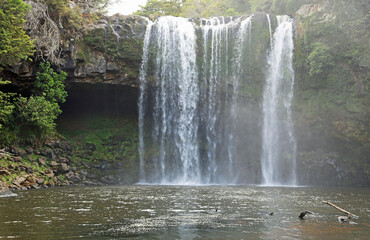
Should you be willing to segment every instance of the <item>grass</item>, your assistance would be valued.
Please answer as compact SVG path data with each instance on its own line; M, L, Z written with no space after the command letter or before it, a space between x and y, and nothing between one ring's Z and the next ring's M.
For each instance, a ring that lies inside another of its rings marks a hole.
M138 158L138 128L137 119L134 117L119 117L97 116L92 116L88 117L81 117L78 119L74 119L73 122L64 122L60 131L66 138L68 140L74 144L75 148L73 158L74 165L83 162L93 164L98 164L104 161L111 163L116 163L121 162L127 165ZM90 150L87 144L92 144L97 148L93 151Z

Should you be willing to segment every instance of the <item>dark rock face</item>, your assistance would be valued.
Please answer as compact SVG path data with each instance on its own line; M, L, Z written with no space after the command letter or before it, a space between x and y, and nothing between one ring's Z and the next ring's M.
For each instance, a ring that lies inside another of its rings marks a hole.
M148 22L144 17L131 15L127 16L117 14L100 20L94 25L87 32L78 42L73 39L64 39L65 44L62 48L61 56L62 64L60 68L68 73L67 84L75 82L82 83L101 84L116 84L133 86L138 87L138 82L139 70L141 62L142 48L145 32ZM38 70L38 63L25 61L15 65L11 68L4 71L0 72L0 76L6 79L11 80L13 85L21 91L27 91L32 85L36 74Z
M68 58L66 58L63 67L68 73L68 82L117 84L124 85L137 86L138 82L139 68L141 62L142 46L146 28L147 20L139 16L123 16L118 14L109 18L100 20L85 36L83 40L76 43L71 44L66 52L68 52Z

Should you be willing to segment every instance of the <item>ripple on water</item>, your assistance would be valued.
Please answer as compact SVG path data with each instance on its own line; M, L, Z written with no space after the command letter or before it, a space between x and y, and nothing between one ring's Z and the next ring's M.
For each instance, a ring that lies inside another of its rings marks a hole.
M227 187L223 186L190 187L168 186L126 186L122 187L58 188L21 192L15 201L0 197L0 238L15 236L21 239L76 239L80 237L94 239L126 238L131 239L328 239L366 239L370 234L370 214L369 204L370 190L347 189L293 188L267 188L240 186ZM338 211L322 203L321 200L330 200L358 215L357 224L341 224L337 222ZM302 221L298 219L299 212L309 210L314 213ZM273 217L268 214L274 212Z

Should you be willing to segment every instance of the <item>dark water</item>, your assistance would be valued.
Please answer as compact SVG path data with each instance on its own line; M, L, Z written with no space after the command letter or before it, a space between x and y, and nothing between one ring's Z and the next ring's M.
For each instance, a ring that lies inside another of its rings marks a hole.
M156 239L327 239L370 239L370 189L304 188L278 188L239 186L203 186L199 187L181 186L118 186L116 187L74 187L45 189L17 192L18 197L0 197L0 239L14 238L19 239ZM325 200L330 201L359 216L352 223L342 224L338 222L337 217L342 214L333 208L320 202ZM306 209L314 213L305 220L299 220L298 214ZM269 216L269 212L274 212L274 216Z

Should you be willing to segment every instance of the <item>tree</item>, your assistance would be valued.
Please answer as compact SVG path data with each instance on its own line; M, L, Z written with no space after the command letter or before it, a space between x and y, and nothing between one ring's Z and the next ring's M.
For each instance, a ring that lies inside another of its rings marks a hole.
M35 82L33 92L35 96L44 96L47 101L55 103L64 103L67 97L67 93L64 88L65 87L63 83L67 76L67 75L63 70L59 74L53 71L51 67L49 62L40 64L40 71L37 73Z
M42 140L54 131L56 126L55 121L57 119L58 115L62 113L59 104L65 102L68 93L65 91L63 82L66 78L66 73L62 71L59 73L54 72L49 62L40 64L40 70L37 74L32 97L27 98L23 97L18 97L15 103L15 108L13 116L13 123L19 136L24 142L31 143L38 145L41 139Z
M14 64L22 59L24 59L33 54L34 50L33 43L23 29L24 19L25 13L28 9L28 5L21 0L0 0L0 72L3 67ZM15 94L0 92L0 130L6 123L14 108L9 99ZM0 78L0 86L11 82L5 81Z
M184 0L148 0L148 1L145 6L140 6L141 8L140 10L135 13L135 14L143 16L163 16L168 15L175 16L179 16L181 12L182 7L184 3Z
M322 73L330 67L334 65L334 59L330 51L329 47L327 47L319 42L312 43L313 49L312 51L307 58L308 63L310 67L309 75L312 76L317 75Z
M205 17L224 16L228 16L241 15L240 10L245 11L250 8L248 3L240 0L187 0L184 4L182 10L181 16L186 17L192 18L197 17ZM238 8L238 11L234 10Z
M0 0L0 67L14 64L20 60L24 59L33 54L34 50L33 44L29 36L25 34L25 32L23 28L25 12L28 10L28 5L21 0Z

